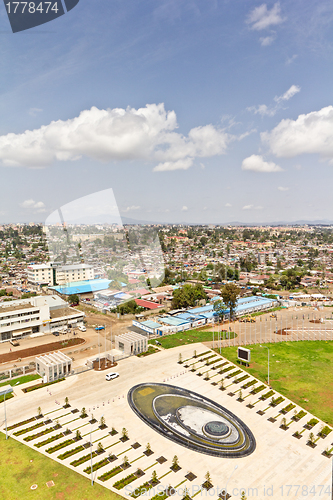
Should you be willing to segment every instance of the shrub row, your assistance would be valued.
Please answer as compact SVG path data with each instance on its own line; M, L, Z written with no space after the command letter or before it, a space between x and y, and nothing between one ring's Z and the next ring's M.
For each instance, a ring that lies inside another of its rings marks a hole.
M274 392L275 391L271 390L261 396L260 399L262 400L266 400L270 397L273 396Z
M317 424L320 421L314 418L312 418L307 422L306 426L311 428Z
M226 378L230 379L231 378L238 375L238 374L242 372L242 370L238 369L240 370L237 370L228 374Z
M286 399L281 396L280 396L276 398L272 398L270 405L273 407L275 407L284 401L286 401L284 400Z
M105 481L117 474L124 470L123 469L122 467L118 465L119 466L114 467L114 468L98 477L99 480L104 481Z
M59 433L59 434L53 436L45 440L35 444L36 447L39 448L54 441L63 437L63 433Z
M261 385L252 389L251 394L256 394L260 392L267 387L265 385Z
M14 432L15 437L16 436L19 436L23 434L36 429L39 428L45 424L42 422L40 422L36 424L35 425L28 428L22 429L19 431Z
M53 453L69 445L74 443L75 442L74 439L71 438L64 441L63 442L56 445L47 449L46 450L47 453Z
M56 429L52 427L44 430L35 434L28 436L24 438L24 441L28 442L42 436L52 432L57 429L62 427L60 425L56 427L58 428Z
M42 383L34 386L23 389L23 392L27 393L33 391L47 386L52 385L61 381L65 380L64 376L63 378L58 379L54 381L46 383Z
M109 458L104 458L104 459L94 464L93 465L93 471L95 471L110 463L108 459ZM85 473L90 473L91 471L91 467L89 466L90 467L86 467L84 470Z
M304 417L307 413L303 410L299 411L294 417L293 416L294 420L298 420Z
M222 374L227 372L233 369L233 368L234 367L230 366L225 368L222 370L221 369L219 373Z
M80 465L91 458L92 455L92 459L93 458L98 455L97 454L95 450L92 454L90 454L90 453L82 457L71 462L70 465L76 467Z
M325 437L333 430L328 427L329 426L324 426L319 433L319 434L321 437Z
M146 482L134 490L134 491L130 496L134 498L138 498L143 492L144 494L148 491L155 486L150 482L146 481Z
M244 389L246 389L256 384L257 381L255 380L253 380L248 382L241 387Z
M58 456L59 459L63 460L79 452L84 450L85 448L81 445L79 445L79 446L73 449L67 451L59 455Z
M247 375L244 375L238 379L235 380L235 384L236 382L237 384L242 382L248 378L249 378L249 375L245 374Z
M287 413L296 407L296 405L292 403L289 403L287 406L282 409L281 408L281 413L285 414Z
M114 487L118 490L122 489L125 486L136 480L141 474L143 472L138 469L137 473L133 473L120 480L115 482L113 485L113 487Z
M7 426L7 430L11 430L23 425L24 425L31 422L35 420L35 417L33 417L24 421L22 421L8 427Z

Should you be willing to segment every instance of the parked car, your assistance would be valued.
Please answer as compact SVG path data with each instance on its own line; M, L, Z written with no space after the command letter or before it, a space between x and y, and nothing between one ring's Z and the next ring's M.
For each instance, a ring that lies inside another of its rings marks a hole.
M119 377L119 373L115 372L111 372L111 373L106 374L106 380L109 381L114 379L118 377Z
M94 329L97 331L103 330L106 328L103 326L99 326Z
M82 332L86 332L86 327L84 326L79 326L78 329Z
M55 336L59 336L59 332L58 331L54 331L56 332L53 332L54 337Z
M160 342L156 340L155 339L155 344L161 346L162 345L161 342Z

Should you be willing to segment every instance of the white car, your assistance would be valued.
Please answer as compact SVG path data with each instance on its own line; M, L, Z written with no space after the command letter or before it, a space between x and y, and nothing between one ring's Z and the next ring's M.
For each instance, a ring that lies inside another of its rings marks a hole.
M78 329L82 332L86 332L86 327L84 326L79 326Z
M111 373L106 374L106 379L107 381L112 380L118 377L119 377L119 373L115 372L111 372Z

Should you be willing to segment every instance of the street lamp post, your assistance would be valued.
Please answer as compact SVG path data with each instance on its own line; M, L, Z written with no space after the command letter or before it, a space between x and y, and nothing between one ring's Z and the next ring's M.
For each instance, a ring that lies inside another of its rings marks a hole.
M230 475L227 481L225 489L225 493L224 496L225 500L227 500L227 487L230 480L234 472L238 467L238 465L235 465L234 469Z
M4 413L5 421L6 437L6 441L8 438L7 424L6 407L6 395L12 393L14 388L10 387L0 392L0 395L3 395L4 397ZM16 385L20 382L18 382L14 385Z
M94 485L93 474L92 453L92 426L93 424L91 422L90 433L90 451L91 469L91 483L92 487ZM104 414L102 414L101 418L102 418Z
M269 348L266 346L264 346L260 345L261 348L267 348L268 352L268 386L270 386L270 378L269 363Z

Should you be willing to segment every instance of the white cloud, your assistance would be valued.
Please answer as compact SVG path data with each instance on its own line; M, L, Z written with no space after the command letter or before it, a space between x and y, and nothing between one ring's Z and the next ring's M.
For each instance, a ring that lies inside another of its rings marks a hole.
M226 202L225 207L231 207L233 206L229 203L227 203Z
M128 206L126 209L122 210L123 213L135 211L140 209L142 207L138 206Z
M241 166L242 170L247 171L253 171L263 173L267 173L283 171L281 167L272 162L266 162L261 155L256 155L254 154L244 159Z
M188 211L188 207L187 206L183 206L181 210L184 212Z
M256 206L252 204L247 205L243 206L242 210L261 210L264 208L261 206Z
M288 58L287 57L286 64L287 65L289 65L293 63L298 56L299 55L295 54L294 55Z
M285 93L279 96L274 96L275 105L270 107L264 104L256 106L247 107L247 111L253 112L255 114L259 114L262 116L270 116L270 117L274 116L279 109L281 109L282 105L281 103L290 99L302 89L296 85L292 85Z
M301 89L300 87L296 85L292 85L285 93L280 96L277 96L273 99L278 103L282 101L287 101L300 91Z
M37 213L44 212L45 212L45 204L42 202L41 201L37 202L36 201L32 199L28 199L19 204L19 205L21 208L33 210L39 212Z
M43 110L44 109L36 108L30 108L28 112L29 115L34 117L38 115L37 114L41 113Z
M191 158L187 158L172 162L172 161L161 163L154 167L153 170L155 172L167 171L180 170L186 170L192 166L193 164L193 159Z
M276 107L272 108L269 108L267 105L263 104L261 105L248 107L247 110L248 111L252 112L255 114L259 114L262 116L274 116L276 113L277 109Z
M193 128L186 136L175 131L178 126L175 111L165 111L164 104L148 104L143 108L137 109L131 108L99 109L95 107L81 112L78 117L64 121L58 120L34 130L28 130L21 134L10 133L0 137L0 161L6 166L46 167L56 161L77 160L83 156L96 160L105 162L115 160L142 160L159 163L155 171L186 169L192 165L195 158L202 158L225 154L228 143L236 137L210 124Z
M267 9L267 5L263 4L253 9L248 16L246 23L249 24L251 29L259 31L268 28L273 25L277 25L283 22L284 20L281 16L281 12L280 3L278 2L270 9L272 10Z
M272 153L278 157L293 157L303 154L314 154L316 153L333 162L333 106L329 106L317 111L306 114L299 115L296 120L286 119L282 120L271 132L265 132L261 134L261 138L264 143L268 144Z
M274 41L276 37L274 35L270 35L272 36L262 37L259 39L262 46L267 46L271 45L273 41Z
M277 189L280 191L285 192L289 190L290 189L289 187L285 187L279 186Z

